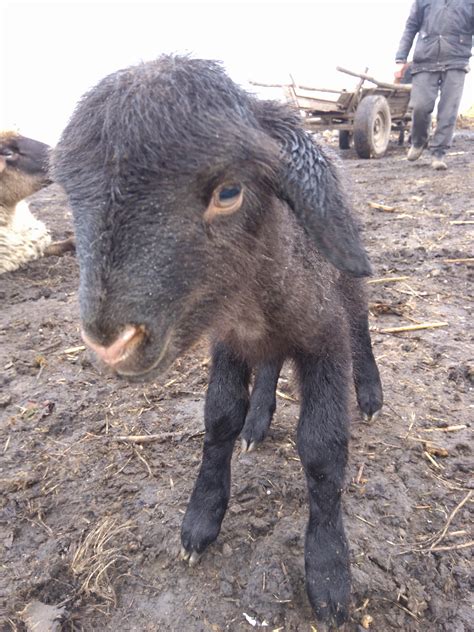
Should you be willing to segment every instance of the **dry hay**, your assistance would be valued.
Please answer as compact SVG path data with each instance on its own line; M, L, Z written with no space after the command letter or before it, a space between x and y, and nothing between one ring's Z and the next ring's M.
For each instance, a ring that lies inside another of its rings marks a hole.
M79 594L88 595L92 594L115 605L116 601L116 595L111 579L110 573L119 561L130 559L123 554L124 547L117 544L118 537L129 534L134 525L130 520L120 524L115 518L107 517L99 522L85 537L74 552L70 568L80 584Z
M474 129L474 104L473 104L459 115L457 120L456 127L464 129Z

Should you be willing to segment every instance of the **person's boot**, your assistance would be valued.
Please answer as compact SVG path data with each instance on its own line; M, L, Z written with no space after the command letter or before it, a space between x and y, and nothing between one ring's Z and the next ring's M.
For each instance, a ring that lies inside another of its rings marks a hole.
M412 145L409 150L407 154L407 160L412 161L414 161L418 159L422 154L424 150L424 146L418 147L416 147Z
M448 168L444 155L440 154L442 155L434 155L433 157L432 164L432 168L438 171L445 170Z

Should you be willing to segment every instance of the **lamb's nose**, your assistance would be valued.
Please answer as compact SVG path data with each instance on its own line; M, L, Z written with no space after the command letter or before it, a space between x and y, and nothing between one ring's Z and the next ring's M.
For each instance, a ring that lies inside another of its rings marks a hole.
M134 325L127 325L113 343L108 346L101 345L95 342L82 330L81 334L84 341L97 355L105 363L113 367L126 359L144 338L144 331L143 327Z

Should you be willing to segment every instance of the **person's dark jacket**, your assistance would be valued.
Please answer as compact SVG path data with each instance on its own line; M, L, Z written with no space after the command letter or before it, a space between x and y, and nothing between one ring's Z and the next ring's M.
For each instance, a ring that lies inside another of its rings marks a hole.
M406 61L417 33L418 37L415 47L411 72L414 74L421 71L442 71L452 69L463 69L467 72L469 68L468 62L471 56L474 28L474 0L414 0L396 56L396 62Z

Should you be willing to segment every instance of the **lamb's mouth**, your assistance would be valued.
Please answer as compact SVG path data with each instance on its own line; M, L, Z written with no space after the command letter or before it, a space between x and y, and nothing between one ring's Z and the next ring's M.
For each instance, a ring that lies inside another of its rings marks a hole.
M145 380L151 373L158 374L168 368L175 359L177 354L174 351L172 343L173 331L171 328L167 333L159 354L153 362L145 367L133 366L133 359L137 357L139 350L132 356L128 356L124 358L123 365L119 364L113 367L114 372L121 377L128 379L141 379Z

